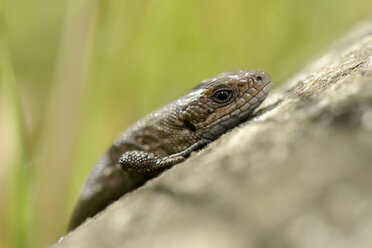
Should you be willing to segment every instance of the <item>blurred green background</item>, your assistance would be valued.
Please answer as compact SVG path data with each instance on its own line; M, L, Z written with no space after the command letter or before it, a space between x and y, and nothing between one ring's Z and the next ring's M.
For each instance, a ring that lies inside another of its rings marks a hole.
M299 69L312 57L328 47L331 42L351 28L356 22L368 18L372 12L372 1L368 0L224 0L135 0L62 0L58 1L40 0L0 0L0 200L0 247L43 247L56 241L65 232L68 219L85 178L98 158L109 146L116 136L134 121L185 92L202 80L224 71L236 69L262 69L270 74L277 86Z

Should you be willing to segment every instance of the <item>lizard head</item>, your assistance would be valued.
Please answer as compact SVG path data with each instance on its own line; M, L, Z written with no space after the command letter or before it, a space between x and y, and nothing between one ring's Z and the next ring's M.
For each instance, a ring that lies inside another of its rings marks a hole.
M213 140L223 133L247 119L253 112L264 100L271 89L272 85L271 78L265 73L261 71L245 71L241 70L239 71L225 72L214 78L205 80L184 97L179 100L178 106L182 106L182 110L180 114L181 119L185 127L199 135L207 139Z

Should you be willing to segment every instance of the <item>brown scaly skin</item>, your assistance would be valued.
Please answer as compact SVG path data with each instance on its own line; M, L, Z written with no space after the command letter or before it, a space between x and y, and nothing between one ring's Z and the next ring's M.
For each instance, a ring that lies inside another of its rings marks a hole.
M73 230L89 217L93 216L102 210L111 203L126 193L141 186L148 180L154 177L164 170L183 161L194 151L200 149L230 129L247 119L266 97L272 86L270 77L262 71L234 71L221 74L214 78L203 81L190 92L156 111L136 123L120 136L98 162L84 186L79 200L72 216L69 226L69 230Z

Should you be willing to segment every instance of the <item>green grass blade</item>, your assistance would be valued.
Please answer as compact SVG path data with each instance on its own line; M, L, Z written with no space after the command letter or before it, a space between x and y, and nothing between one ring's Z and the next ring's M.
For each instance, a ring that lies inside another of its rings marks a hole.
M14 168L11 180L8 178L13 184L6 193L12 197L8 199L9 213L7 217L11 227L12 241L8 241L16 247L27 247L29 243L29 238L32 198L32 170L30 166L28 157L26 135L22 112L16 79L11 59L10 51L7 40L7 35L3 19L2 12L0 12L0 60L1 84L1 101L2 107L7 109L7 117L14 126L13 135L15 139L13 147L8 147L8 149L15 149L17 155L13 159L9 167ZM0 2L0 11L2 6Z

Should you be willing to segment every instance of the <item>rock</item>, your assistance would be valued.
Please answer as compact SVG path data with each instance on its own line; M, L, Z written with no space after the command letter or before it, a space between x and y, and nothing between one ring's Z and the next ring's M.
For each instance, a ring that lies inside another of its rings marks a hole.
M77 229L60 240L54 247L207 247L220 248L243 247L308 248L317 247L357 248L371 247L372 241L372 23L365 25L306 68L281 88L272 93L254 117L246 123L226 134L199 153L193 154L191 158L167 171L141 188L123 197L97 216L91 219Z

